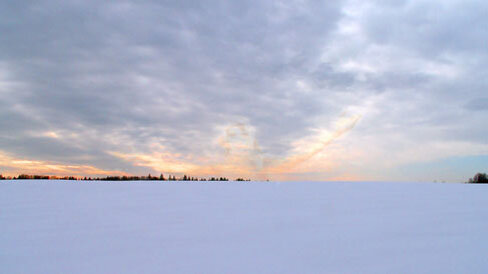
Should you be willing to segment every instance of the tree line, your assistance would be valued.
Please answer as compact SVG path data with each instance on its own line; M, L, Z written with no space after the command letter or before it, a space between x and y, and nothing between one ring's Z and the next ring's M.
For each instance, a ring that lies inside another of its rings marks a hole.
M17 176L8 176L6 177L0 174L0 180L70 180L93 181L229 181L229 179L225 177L217 177L201 178L190 176L184 175L181 177L177 177L174 175L170 175L166 178L162 173L158 176L153 176L150 174L146 176L117 176L95 177L89 177L61 176L39 175L35 175L21 174ZM249 181L251 179L237 178L233 181Z

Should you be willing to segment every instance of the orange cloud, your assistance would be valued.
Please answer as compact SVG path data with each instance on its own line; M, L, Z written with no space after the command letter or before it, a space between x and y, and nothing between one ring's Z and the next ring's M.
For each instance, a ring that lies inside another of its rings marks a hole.
M305 144L305 148L298 149L305 152L294 155L292 155L276 164L267 167L266 171L270 173L285 173L293 171L296 167L300 165L309 160L321 152L334 141L353 128L359 120L360 116L355 115L350 117L340 119L337 123L335 131L330 134L318 143Z
M222 169L224 168L232 170L233 173L242 174L242 176L256 176L262 173L263 166L265 160L258 142L255 136L255 130L252 126L242 123L236 123L226 127L223 131L223 134L218 138L217 143L220 147L224 149L225 153L223 157L222 163L218 165L218 169Z
M219 176L244 177L263 180L268 179L270 174L277 178L285 178L288 173L297 173L297 167L302 165L324 150L329 145L354 127L361 117L356 115L349 117L343 117L337 121L332 132L327 131L315 139L319 140L304 140L296 146L294 154L282 160L264 157L255 136L255 130L252 126L242 123L232 124L222 128L222 135L216 139L216 145L223 149L223 153L219 154L216 150L210 157L200 156L198 160L193 160L182 159L180 155L167 152L164 146L154 144L150 145L153 152L149 154L136 153L108 152L112 155L132 163L137 166L149 167L158 172L167 173L175 173L199 176ZM327 159L327 161L321 161L319 167L321 171L331 171L335 166L334 159Z
M111 151L109 154L132 163L137 166L149 167L159 172L180 173L187 173L199 168L197 165L192 164L177 160L177 156L169 153L155 152L150 154L132 153L134 154Z
M23 173L43 175L72 176L83 176L90 175L94 176L113 175L126 175L126 173L115 170L104 170L88 165L69 165L44 161L25 159L20 159L12 157L3 152L0 151L0 166L9 170L2 175L13 176Z

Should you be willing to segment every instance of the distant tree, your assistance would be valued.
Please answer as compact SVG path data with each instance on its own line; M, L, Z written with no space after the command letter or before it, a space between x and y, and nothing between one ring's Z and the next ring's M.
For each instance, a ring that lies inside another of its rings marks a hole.
M164 181L165 179L163 174L161 172L159 179L159 180Z
M469 179L468 183L488 183L488 178L486 174L487 173L477 173L473 178Z

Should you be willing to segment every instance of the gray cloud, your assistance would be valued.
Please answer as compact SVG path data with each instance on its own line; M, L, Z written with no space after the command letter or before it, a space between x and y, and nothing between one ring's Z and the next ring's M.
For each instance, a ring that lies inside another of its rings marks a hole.
M488 98L484 97L486 98L478 98L470 100L467 104L466 102L465 108L472 111L484 111L488 110Z
M241 1L237 2L215 1L131 1L104 3L93 1L23 1L14 3L0 2L0 71L6 75L0 78L0 148L19 157L38 158L66 163L93 164L100 168L121 169L131 172L147 172L107 153L120 150L135 153L150 153L155 143L183 156L213 154L220 127L235 123L246 123L256 129L256 136L265 154L280 157L288 154L293 142L310 134L314 128L327 126L330 121L348 109L365 110L367 102L375 101L374 112L359 113L365 115L357 129L359 136L375 136L385 138L394 131L416 140L459 140L485 144L486 131L477 127L487 117L485 112L472 113L473 100L483 97L486 89L486 61L484 4L479 2L379 1L363 4L353 1L334 1L325 3L318 1ZM32 135L43 131L60 133L62 138ZM473 131L474 137L454 133L461 129L466 132ZM353 32L346 32L343 26L352 26Z

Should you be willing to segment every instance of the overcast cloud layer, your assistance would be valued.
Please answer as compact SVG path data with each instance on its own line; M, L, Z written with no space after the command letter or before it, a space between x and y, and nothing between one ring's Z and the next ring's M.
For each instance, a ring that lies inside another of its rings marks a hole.
M35 171L80 175L170 173L176 174L240 176L286 180L466 180L480 164L485 166L488 153L488 117L487 70L488 4L483 1L233 1L120 1L105 3L85 1L0 1L0 172ZM455 161L456 170L444 165L445 161Z

